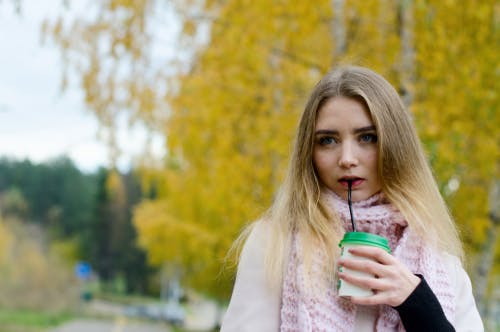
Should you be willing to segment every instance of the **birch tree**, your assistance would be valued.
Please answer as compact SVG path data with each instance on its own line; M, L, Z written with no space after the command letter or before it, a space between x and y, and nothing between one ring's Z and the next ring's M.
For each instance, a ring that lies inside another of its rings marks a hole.
M344 0L316 1L314 5L301 1L209 1L167 2L176 10L182 24L179 53L188 54L189 61L169 61L170 68L178 68L173 76L150 63L152 17L161 19L166 2L111 0L95 5L98 14L93 21L77 20L70 26L63 18L46 26L46 31L60 47L69 67L76 70L89 108L105 126L112 128L109 121L124 112L151 125L165 137L168 155L161 163L141 165L145 183L155 184L156 197L143 202L136 210L135 221L142 246L147 249L152 263L159 264L173 260L185 269L186 283L224 297L229 293L230 277L217 278L226 252L243 225L259 217L270 203L286 165L294 128L308 93L316 82L333 64L350 63L368 66L381 73L398 89L412 112L442 190L462 231L468 251L480 256L497 245L487 235L498 230L489 214L488 189L499 177L498 163L500 159L498 97L499 10L495 1L462 1L412 0L374 1ZM124 61L133 68L130 75L118 75L120 66L125 66ZM496 273L490 263L484 275Z

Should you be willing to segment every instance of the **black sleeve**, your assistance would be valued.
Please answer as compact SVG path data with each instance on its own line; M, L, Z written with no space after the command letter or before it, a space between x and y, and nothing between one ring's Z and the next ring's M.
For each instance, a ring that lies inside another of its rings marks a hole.
M417 275L421 280L418 286L402 304L393 308L398 311L402 322L407 332L419 332L423 331L430 332L434 331L441 332L455 331L455 329L447 319L441 306L437 298L425 280L422 275Z

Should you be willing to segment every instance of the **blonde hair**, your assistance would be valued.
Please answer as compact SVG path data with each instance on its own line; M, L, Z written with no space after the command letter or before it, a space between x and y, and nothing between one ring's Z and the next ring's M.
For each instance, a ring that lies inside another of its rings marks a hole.
M313 163L314 133L318 111L327 100L339 96L353 98L365 104L371 116L377 131L378 139L378 170L383 192L391 203L403 214L413 232L417 234L429 245L462 258L463 252L457 229L452 219L438 188L409 114L396 91L382 76L366 68L351 66L345 66L337 68L325 75L312 91L301 117L297 131L289 166L286 176L274 202L263 221L270 224L270 239L266 253L266 264L270 280L278 284L281 282L291 243L292 235L295 231L300 238L307 268L313 249L319 247L327 256L327 272L330 279L334 272L335 261L338 254L338 243L343 232L338 217L325 206L320 199L321 188Z

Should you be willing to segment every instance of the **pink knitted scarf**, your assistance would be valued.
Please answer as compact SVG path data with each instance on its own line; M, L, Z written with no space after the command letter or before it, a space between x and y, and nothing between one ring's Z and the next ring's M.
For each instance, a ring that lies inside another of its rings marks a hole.
M313 253L312 258L311 273L306 273L302 258L302 248L299 237L294 235L289 259L283 282L280 332L287 332L331 331L350 332L354 330L357 306L345 299L338 297L332 287L323 292L313 292L324 284L324 278L323 269L326 256L319 250ZM388 238L392 254L408 267L413 273L422 274L437 297L448 319L452 317L455 310L454 304L454 295L450 281L443 266L442 257L438 252L429 248L407 227L407 223L401 214L385 199L384 195L379 193L366 200L353 203L353 211L358 231L374 233ZM404 331L404 327L396 310L385 304L377 307L376 331ZM326 204L336 211L343 223L346 231L352 230L347 202L330 191L325 191L322 198Z

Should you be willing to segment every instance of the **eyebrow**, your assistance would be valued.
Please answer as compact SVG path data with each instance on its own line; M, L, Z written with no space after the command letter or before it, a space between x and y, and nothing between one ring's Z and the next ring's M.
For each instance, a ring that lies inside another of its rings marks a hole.
M368 126L354 129L353 133L354 132L356 134L365 132L376 131L376 127L372 125L373 126ZM340 133L336 130L330 130L327 129L323 130L317 130L315 133L315 135L334 135Z

